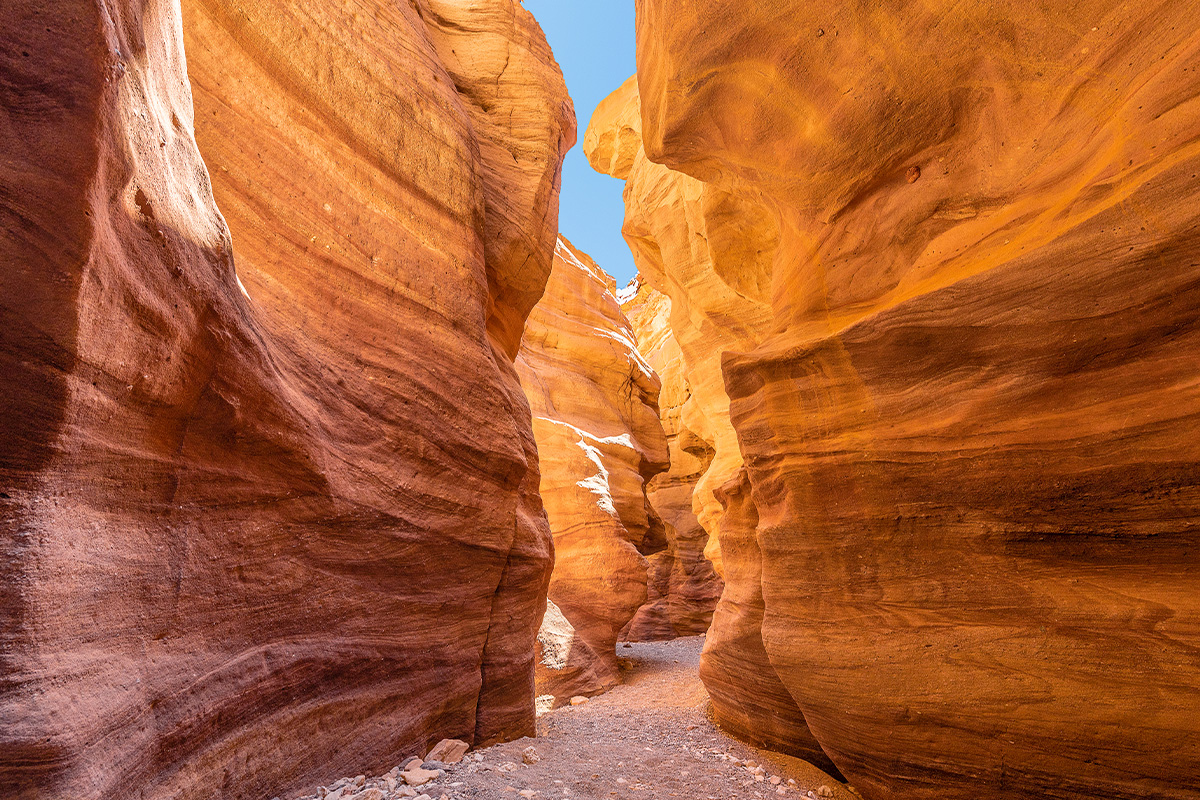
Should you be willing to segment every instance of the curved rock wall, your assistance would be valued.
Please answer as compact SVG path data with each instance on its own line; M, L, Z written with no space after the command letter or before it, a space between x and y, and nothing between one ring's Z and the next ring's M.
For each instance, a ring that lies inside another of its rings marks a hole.
M726 597L762 594L764 653L826 753L866 797L1196 798L1200 771L1200 591L1195 569L1200 405L1193 357L1200 342L1200 227L1197 223L1200 158L1200 8L1194 1L1130 5L1107 0L1070 3L803 4L638 0L638 65L645 154L670 169L757 208L728 217L725 229L744 235L766 208L778 231L769 267L737 266L725 279L768 276L769 323L733 312L756 335L717 346L753 507L762 575L726 573ZM679 236L696 229L695 215L671 193L627 190L627 235L660 214ZM751 725L774 718L744 680ZM627 160L613 157L599 165L619 174ZM719 610L710 639L727 623Z
M719 531L720 546L725 556L726 583L702 652L699 672L712 701L715 716L720 726L731 734L762 747L797 756L836 776L839 772L808 727L804 714L773 668L764 643L762 629L765 610L762 577L764 573L763 557L756 538L759 517L745 468L716 491L724 508Z
M529 317L517 364L533 413L533 426L542 465L541 492L554 539L555 563L548 594L567 624L552 614L552 630L544 630L538 692L555 696L560 704L576 694L594 694L620 682L614 647L619 634L647 599L647 557L667 547L663 522L647 500L646 483L669 466L667 444L658 415L659 378L638 352L632 329L616 300L614 281L589 258L560 237L546 294ZM544 647L550 636L558 641L552 658Z
M44 4L20 0L5 13L0 89L7 114L1 127L0 348L5 435L0 438L0 642L0 784L8 797L262 798L327 780L350 765L380 772L444 736L478 742L533 733L532 648L549 578L552 544L537 492L539 477L529 411L510 358L551 266L561 157L574 138L573 114L558 70L532 17L513 0L381 4L185 1L182 22L173 3Z
M680 405L678 423L687 436L677 442L701 456L700 475L676 488L685 498L664 497L669 514L672 499L691 513L707 540L702 554L726 580L702 657L702 671L718 722L729 731L753 742L806 759L833 773L837 771L806 726L803 714L775 674L762 641L763 597L759 579L763 568L755 532L757 512L750 494L720 366L724 351L754 347L768 327L769 311L766 300L779 229L764 206L648 160L641 141L641 112L636 75L600 104L586 132L584 145L592 166L626 180L624 232L640 271L639 295L650 308L634 316L646 326L643 348L654 353L655 329L666 327L682 358L678 367L688 396ZM673 458L673 469L685 469L686 458Z
M708 469L713 453L712 447L685 426L682 419L685 406L692 401L687 376L687 366L669 325L670 299L639 281L635 293L622 304L637 338L638 348L663 382L659 398L660 413L670 452L671 470L652 479L647 487L647 498L665 522L667 549L649 557L648 599L620 635L622 641L649 641L701 634L708 630L723 585L704 553L709 537L693 512L692 503L696 483Z
M598 106L585 137L584 148L593 167L626 181L625 196L627 211L623 231L644 282L670 299L669 324L685 361L691 399L682 406L681 422L713 450L709 465L698 482L693 501L696 516L711 538L706 554L720 572L722 556L715 537L722 511L714 490L736 474L742 463L735 432L730 422L720 363L721 352L732 347L749 348L756 343L770 320L766 296L776 237L775 223L761 206L749 203L691 177L649 161L641 144L640 106L636 75Z

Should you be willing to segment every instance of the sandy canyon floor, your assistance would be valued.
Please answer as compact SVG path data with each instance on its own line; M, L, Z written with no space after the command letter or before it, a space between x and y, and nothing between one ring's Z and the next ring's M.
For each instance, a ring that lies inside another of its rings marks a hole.
M645 800L649 798L685 798L689 800L724 800L785 797L848 800L860 800L853 792L807 762L752 748L722 733L709 718L709 700L696 672L704 639L701 635L663 643L640 643L618 649L624 660L625 684L584 704L550 711L539 717L537 738L527 738L469 753L461 763L447 766L444 776L416 788L395 785L395 776L341 778L305 797L337 796L337 800L387 800L425 795L431 800L463 800L477 798L557 800L561 798L602 798L606 800Z

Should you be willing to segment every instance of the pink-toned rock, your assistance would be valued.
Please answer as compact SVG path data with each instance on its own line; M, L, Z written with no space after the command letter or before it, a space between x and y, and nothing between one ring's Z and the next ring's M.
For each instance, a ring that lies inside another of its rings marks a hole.
M539 476L528 407L512 364L525 316L541 294L553 254L560 161L574 134L570 102L541 31L518 2L298 3L196 0L174 3L14 1L0 15L0 92L5 110L0 134L0 409L0 793L13 798L264 798L311 786L348 763L377 773L446 736L481 742L533 733L533 644L549 578L552 545L537 491Z
M453 739L443 739L429 751L425 758L426 761L435 761L447 764L460 763L469 749L469 744L461 740Z
M415 765L410 767L401 773L401 777L408 786L421 786L434 780L439 776L437 770L427 770Z
M554 696L550 707L560 707L568 703L570 697L583 694L597 694L607 691L620 683L620 673L611 667L608 661L581 637L553 601L547 601L547 609L537 636L535 675L538 696Z

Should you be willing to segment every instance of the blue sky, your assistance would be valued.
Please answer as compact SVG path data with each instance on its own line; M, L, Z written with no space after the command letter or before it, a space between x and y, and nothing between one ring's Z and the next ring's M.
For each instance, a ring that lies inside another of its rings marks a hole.
M619 287L625 285L636 273L631 254L620 233L624 215L622 196L623 182L593 171L582 151L583 134L597 104L623 83L636 70L634 0L610 0L602 3L579 0L524 0L525 7L531 11L542 27L561 67L578 116L580 142L567 155L564 167L559 230L578 247L593 257L599 265L615 278Z

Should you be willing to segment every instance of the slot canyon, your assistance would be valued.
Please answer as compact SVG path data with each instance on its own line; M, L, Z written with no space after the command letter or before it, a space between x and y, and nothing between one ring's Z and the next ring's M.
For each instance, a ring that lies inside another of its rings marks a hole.
M7 0L0 28L0 794L13 800L571 800L766 800L1200 800L1200 0L837 0L634 0L606 6L566 0ZM580 199L615 206L616 218L580 212Z

